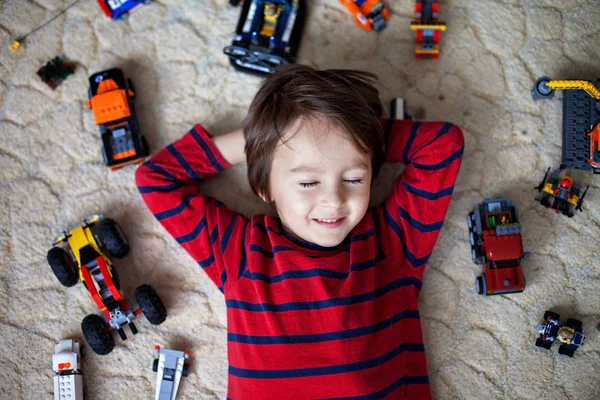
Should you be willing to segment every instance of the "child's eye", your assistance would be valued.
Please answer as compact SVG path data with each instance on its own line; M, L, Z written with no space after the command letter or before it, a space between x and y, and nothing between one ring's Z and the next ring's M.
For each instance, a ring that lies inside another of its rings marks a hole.
M317 185L317 182L310 182L308 183L298 183L304 188L308 188L313 187Z
M346 183L349 183L354 185L362 183L362 179L356 179L354 180L345 180Z

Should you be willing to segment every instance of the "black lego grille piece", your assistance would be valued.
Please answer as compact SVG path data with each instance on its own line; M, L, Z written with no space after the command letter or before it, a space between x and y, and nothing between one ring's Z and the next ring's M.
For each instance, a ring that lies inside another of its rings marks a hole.
M579 170L592 170L591 164L587 163L590 156L590 140L586 133L591 127L591 125L600 120L600 101L593 98L582 90L565 90L563 93L563 129L562 162L567 168ZM596 87L600 89L600 81L598 82L592 82Z

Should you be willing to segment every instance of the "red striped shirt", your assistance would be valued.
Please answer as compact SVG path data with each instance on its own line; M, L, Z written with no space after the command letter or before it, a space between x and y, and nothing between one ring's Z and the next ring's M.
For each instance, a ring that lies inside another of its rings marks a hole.
M431 397L418 306L424 268L436 241L448 208L464 149L462 131L451 123L381 120L386 128L387 163L403 162L406 166L394 185L393 193L380 205L370 209L344 242L333 248L326 248L294 238L283 230L279 218L256 214L249 219L201 192L197 184L230 166L215 147L206 131L199 124L179 140L159 152L136 170L136 182L148 207L167 230L188 252L224 294L227 308L229 378L228 399L302 399L325 398L348 399L411 398L426 399Z

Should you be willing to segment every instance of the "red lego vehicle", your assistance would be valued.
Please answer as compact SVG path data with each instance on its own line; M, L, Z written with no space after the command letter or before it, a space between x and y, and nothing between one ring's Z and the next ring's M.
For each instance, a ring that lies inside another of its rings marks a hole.
M505 199L493 199L484 201L476 206L474 211L467 218L473 262L482 265L482 275L476 279L476 289L479 294L488 295L521 292L525 289L525 279L520 262L528 257L530 253L524 253L521 238L521 229L519 223L517 208L512 201Z
M438 17L439 0L416 0L415 9L415 19L411 24L411 30L415 31L416 37L415 57L419 59L426 58L432 58L437 59L439 55L440 32L446 30L446 23L438 21Z

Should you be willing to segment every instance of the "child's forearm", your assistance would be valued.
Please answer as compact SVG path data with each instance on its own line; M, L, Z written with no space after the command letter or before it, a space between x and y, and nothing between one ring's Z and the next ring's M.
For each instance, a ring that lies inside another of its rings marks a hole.
M231 164L245 163L246 159L244 150L245 142L242 129L241 129L225 134L213 137L212 140L224 158Z

